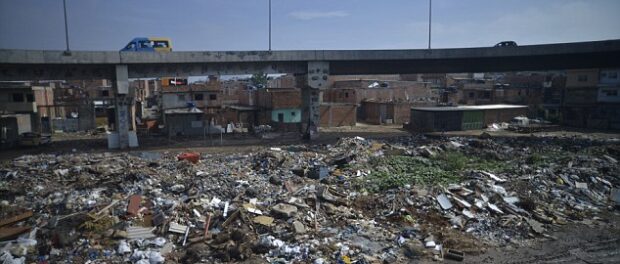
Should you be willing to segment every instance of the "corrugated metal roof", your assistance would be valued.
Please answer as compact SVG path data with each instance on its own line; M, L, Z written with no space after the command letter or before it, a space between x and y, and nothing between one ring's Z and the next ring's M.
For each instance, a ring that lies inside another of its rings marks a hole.
M422 111L466 111L485 110L508 109L513 109L528 108L524 105L519 105L497 104L491 105L470 105L461 106L429 107L412 107L411 110Z

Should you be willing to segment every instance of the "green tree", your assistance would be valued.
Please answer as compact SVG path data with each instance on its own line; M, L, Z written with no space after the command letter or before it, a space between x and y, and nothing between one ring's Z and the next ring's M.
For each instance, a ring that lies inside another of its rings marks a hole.
M260 72L261 73L256 73L252 75L251 80L252 85L253 85L260 88L261 87L263 88L267 86L267 81L268 79L267 74Z

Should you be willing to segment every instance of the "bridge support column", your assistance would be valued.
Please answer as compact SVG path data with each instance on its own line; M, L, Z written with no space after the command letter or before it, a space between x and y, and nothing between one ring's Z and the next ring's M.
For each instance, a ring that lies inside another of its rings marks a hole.
M116 65L115 73L115 82L114 82L116 90L115 101L115 128L118 135L118 147L121 149L125 149L129 147L129 131L130 113L129 108L133 103L133 97L129 93L128 69L126 65Z
M302 90L302 99L304 111L307 111L307 121L304 133L304 138L311 140L315 139L319 136L319 132L318 128L320 124L320 105L322 101L322 90L328 87L329 66L329 62L319 61L308 61L307 83Z

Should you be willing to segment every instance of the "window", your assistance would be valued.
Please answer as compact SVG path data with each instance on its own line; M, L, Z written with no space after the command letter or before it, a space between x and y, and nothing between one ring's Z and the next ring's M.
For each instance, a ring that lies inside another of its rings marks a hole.
M178 101L185 101L185 95L181 94L178 94L177 97Z
M602 91L605 95L606 96L618 96L618 90L604 90Z
M132 42L130 43L123 49L128 50L134 50L135 48L135 43Z
M168 48L169 46L168 47L168 42L166 41L154 41L153 44L154 47Z
M588 76L586 75L578 75L578 82L587 82L588 80Z
M202 93L199 93L194 95L194 100L196 101L200 101L204 100L204 97Z
M24 100L24 95L21 93L13 93L12 96L13 102L23 102Z
M217 95L215 94L210 94L209 96L209 100L217 100Z
M104 97L108 97L109 95L109 91L107 90L102 90L101 92L101 96Z
M488 99L491 97L491 92L487 91L486 90L483 94L483 98Z
M345 92L345 98L348 98L349 96L348 92Z
M618 79L618 72L610 72L609 75L609 79Z
M473 92L469 92L469 98L474 98L475 97L475 93Z
M151 43L148 41L144 41L140 42L140 48L151 48Z
M27 102L34 102L34 98L33 94L32 94L28 93L30 94L26 94L26 98Z
M296 114L296 112L291 112L291 116L295 116Z

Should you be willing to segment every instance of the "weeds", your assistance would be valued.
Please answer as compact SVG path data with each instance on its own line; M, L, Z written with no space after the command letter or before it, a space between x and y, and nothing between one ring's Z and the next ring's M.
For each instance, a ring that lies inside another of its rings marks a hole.
M537 153L533 153L526 159L526 163L531 165L535 165L537 166L543 163L544 163L545 160L543 156Z
M511 168L510 162L482 159L478 157L470 157L461 152L455 151L448 151L442 153L436 157L431 159L425 159L420 157L402 156L389 156L372 159L370 162L374 169L372 173L367 177L357 182L357 186L375 192L403 186L407 184L434 185L446 185L452 183L456 183L460 181L464 171L471 170L483 170L497 173L507 171Z

